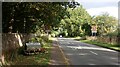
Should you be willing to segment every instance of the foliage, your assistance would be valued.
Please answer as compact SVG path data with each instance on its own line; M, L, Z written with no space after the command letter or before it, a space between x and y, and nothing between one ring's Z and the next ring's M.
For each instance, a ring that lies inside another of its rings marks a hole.
M3 12L2 10L3 14L3 32L8 33L8 32L17 33L34 33L38 30L42 28L42 29L46 30L50 29L50 28L55 26L59 24L61 19L65 17L63 16L67 14L66 10L66 6L67 7L75 8L78 3L76 2L36 2L38 3L34 2L29 3L25 2L14 2L8 3L10 2L5 2L2 4Z
M107 34L105 35L109 36L118 36L118 30L115 31Z
M2 28L4 33L12 32L13 33L35 33L39 31L40 32L45 32L45 30L54 30L50 33L53 35L55 34L55 36L61 35L66 36L78 36L91 35L91 26L92 24L96 24L98 28L97 29L97 34L100 35L106 35L115 32L117 28L117 19L114 17L108 15L110 14L106 13L96 16L91 17L87 12L82 5L80 5L76 2L50 2L28 3L23 2L9 3L5 3L7 2L3 3L3 8L4 8L2 12L3 12L3 21L2 25L4 27ZM77 6L78 5L80 6Z
M87 40L81 40L81 42L92 44L106 48L112 49L113 50L120 51L120 47L119 44L114 44L114 45L106 43L99 42Z
M109 16L109 14L108 13L104 13L104 14L97 16L94 18L93 19L95 23L96 21L95 25L96 23L98 27L98 34L101 35L106 35L106 34L115 32L117 29L117 19L115 17Z
M82 29L86 32L83 34L88 35L90 36L91 34L91 26L87 23L86 23L82 25Z
M82 28L81 28L84 23L88 23L88 21L91 17L90 16L87 12L82 6L83 5L79 5L78 7L74 9L68 8L67 9L68 13L69 11L69 16L65 16L65 18L61 20L61 22L58 28L57 29L59 30L57 30L59 34L59 35L68 36L80 36L84 34L84 32L85 32L87 31L83 31ZM56 29L55 27L54 31Z

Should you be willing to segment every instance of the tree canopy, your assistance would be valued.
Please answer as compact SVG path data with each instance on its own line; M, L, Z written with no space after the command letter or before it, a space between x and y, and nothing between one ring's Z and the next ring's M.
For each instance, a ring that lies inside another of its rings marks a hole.
M97 35L101 35L105 34L105 35L116 31L117 25L117 19L114 17L108 15L110 14L105 13L97 16L93 16L93 17L89 15L89 14L83 6L76 2L10 2L3 2L2 7L3 8L2 13L3 18L2 23L3 28L3 33L9 33L7 32L18 33L34 33L39 30L40 31L52 30L51 34L53 34L53 32L56 36L61 34L65 36L78 36L91 35L91 25L95 24L96 26L97 24Z
M3 5L3 12L2 10L3 14L3 32L7 33L10 32L17 33L15 32L22 33L32 33L30 32L34 33L35 32L43 26L43 28L47 29L46 27L50 28L50 26L52 27L57 25L58 24L59 24L61 19L64 18L64 15L68 14L66 10L67 7L75 8L77 4L78 5L80 5L76 2L28 2L30 3L24 2L5 2L1 5Z
M105 35L113 33L117 30L117 19L115 17L111 16L107 13L104 13L100 15L96 16L90 16L89 13L88 14L84 7L81 6L83 5L79 5L78 7L74 9L68 8L67 9L68 13L69 11L69 16L65 16L65 18L61 20L61 22L58 28L56 28L52 31L57 35L70 36L84 36L86 35L91 36L92 34L91 27L92 25L96 25L97 27L97 35ZM57 29L57 33L56 31Z
M112 33L116 31L117 31L117 19L115 17L111 16L110 17L108 13L104 13L100 15L95 17L93 20L94 24L98 24L97 25L98 27L98 31L99 35L106 35L110 33ZM97 23L95 23L95 22L96 22Z
M67 9L68 13L69 11L69 16L65 16L65 18L61 20L61 22L58 29L58 32L63 35L68 36L66 35L71 36L78 36L83 35L84 31L82 30L82 26L83 24L88 23L91 17L87 12L82 6L82 5L79 6L74 9L68 8Z

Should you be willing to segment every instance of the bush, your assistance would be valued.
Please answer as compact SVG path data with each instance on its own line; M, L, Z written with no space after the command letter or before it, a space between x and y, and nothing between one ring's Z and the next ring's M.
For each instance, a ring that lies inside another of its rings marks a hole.
M34 42L38 41L34 38L32 38L28 40L30 41L28 42Z
M86 36L84 36L80 38L82 39L80 40L86 40L87 39Z
M57 37L59 34L60 33L56 31L52 31L51 34L52 36Z
M107 36L112 36L110 37L114 36L117 36L119 34L116 32L112 32L114 33L108 33Z

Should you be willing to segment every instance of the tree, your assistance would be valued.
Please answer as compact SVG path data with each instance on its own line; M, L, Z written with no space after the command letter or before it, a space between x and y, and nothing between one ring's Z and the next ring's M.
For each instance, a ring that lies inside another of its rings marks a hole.
M3 5L3 32L7 33L10 32L17 33L15 32L22 33L31 33L31 32L33 33L37 31L38 30L40 29L38 28L43 28L40 26L44 26L46 30L46 27L50 28L50 26L53 27L59 24L61 19L65 17L63 16L67 13L66 11L66 7L70 7L75 8L75 6L79 3L75 2L44 2L34 3L36 2L30 3L20 2L12 3L14 2L10 3L4 2Z
M104 14L97 16L93 19L95 23L95 25L96 23L98 27L98 31L99 35L106 35L106 34L114 32L116 29L117 31L117 19L115 17L111 16L110 17L108 13L104 13Z
M82 6L83 5L78 5L80 6L76 6L78 7L74 9L68 8L67 7L67 11L70 13L68 15L70 16L65 16L65 18L61 20L61 22L58 29L59 33L63 33L67 35L65 36L69 35L67 36L78 36L83 35L84 31L82 29L82 25L85 23L90 23L90 19L91 17L87 12Z

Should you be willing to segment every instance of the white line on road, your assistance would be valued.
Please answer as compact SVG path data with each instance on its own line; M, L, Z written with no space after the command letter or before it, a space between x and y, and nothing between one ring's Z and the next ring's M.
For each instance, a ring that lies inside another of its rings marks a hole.
M92 51L89 51L92 53L96 55L98 55L98 54Z

